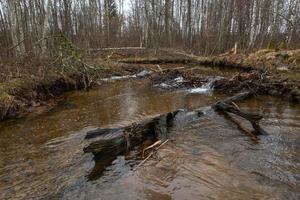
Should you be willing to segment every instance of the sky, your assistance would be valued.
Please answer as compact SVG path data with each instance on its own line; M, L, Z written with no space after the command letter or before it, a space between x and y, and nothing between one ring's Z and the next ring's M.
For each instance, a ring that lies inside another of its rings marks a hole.
M123 9L125 14L129 12L130 10L131 4L131 0L120 0L123 1ZM119 2L120 4L119 0L116 0L118 5L119 8Z

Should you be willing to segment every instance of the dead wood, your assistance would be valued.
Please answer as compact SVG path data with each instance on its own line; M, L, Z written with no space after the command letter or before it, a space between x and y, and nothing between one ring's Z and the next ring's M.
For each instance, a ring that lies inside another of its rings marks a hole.
M147 151L152 149L161 144L162 142L163 141L159 140L157 141L151 145L144 149L143 148L142 154L143 159L144 157L144 156Z
M138 164L137 167L133 170L135 171L149 160L155 153L169 141L169 139L168 139L162 143L150 153L149 154L140 164L139 162L139 166Z
M232 116L235 114L231 114L223 112L224 115L226 119L230 120L233 123L237 126L237 128L249 136L251 140L255 143L258 143L259 139L257 136L258 136L255 132L250 129L249 129L242 124L239 120L237 120L235 116Z
M98 139L95 141L91 142L88 146L84 148L84 152L88 153L89 152L93 153L95 157L116 156L121 154L141 144L147 139L151 138L157 141L161 139L161 143L169 138L168 134L172 128L177 128L185 126L189 123L193 122L199 119L203 113L199 110L190 112L183 110L176 110L176 111L168 113L149 119L143 121L139 123L134 123L126 127L98 129L88 132L85 139ZM259 121L263 118L259 114L241 111L237 106L234 106L233 102L244 100L253 96L253 92L243 92L245 93L240 93L224 100L218 102L212 107L216 110L226 113L232 113L245 119L250 122L257 134L265 134L265 132L259 125Z
M116 48L105 48L93 49L89 49L89 51L104 51L119 50L144 50L147 48L143 47L120 47Z
M255 95L251 92L248 91L246 92L239 93L231 97L227 98L226 99L221 101L222 102L227 104L231 104L232 102L236 102L248 99L254 96Z
M88 132L85 138L93 141L83 149L85 153L93 153L96 163L95 167L90 176L93 177L95 173L104 170L105 166L109 165L116 156L124 154L130 150L139 146L141 147L146 140L150 139L155 142L150 146L141 151L142 157L144 157L145 152L151 150L147 157L137 166L137 168L142 165L153 156L156 151L168 141L170 130L177 129L183 127L190 123L198 120L204 113L200 110L190 111L178 110L164 114L148 119L138 123L134 123L128 126L117 128L107 128L101 129L101 128ZM241 111L237 105L231 103L243 100L254 96L252 92L244 92L244 93L240 93L224 100L218 102L212 106L214 109L222 112L226 115L234 114L248 120L252 125L255 131L256 135L245 129L241 124L237 123L238 127L248 133L255 141L257 140L256 134L260 134L265 134L264 130L259 126L259 122L262 118L262 116L258 114Z
M133 64L168 64L188 64L196 63L196 60L191 58L148 58L140 58L138 59L126 59L120 60L118 61L122 63Z
M231 94L236 93L242 91L251 91L252 94L257 95L269 95L282 98L291 102L299 104L300 102L300 95L299 84L294 81L290 81L285 79L283 79L279 76L271 75L266 72L256 71L256 70L249 73L240 73L231 78L224 78L214 81L213 86L214 89L220 91Z
M216 111L220 111L226 113L231 113L236 115L240 117L245 119L250 122L257 135L267 134L266 133L261 127L260 128L259 122L263 117L259 114L255 113L247 112L240 110L233 102L241 101L247 99L254 96L252 92L243 92L245 93L240 93L224 100L220 101L213 105L213 107Z
M91 142L88 146L84 148L84 152L89 153L87 152L93 153L96 157L110 155L115 156L123 153L137 146L142 144L146 139L150 138L158 140L164 141L169 138L168 134L171 129L176 127L180 127L198 119L202 115L202 111L194 111L190 112L183 110L176 110L176 111L168 113L149 119L143 121L139 123L134 123L128 126L119 128L106 129L98 129L88 132L85 139L97 138L98 140Z

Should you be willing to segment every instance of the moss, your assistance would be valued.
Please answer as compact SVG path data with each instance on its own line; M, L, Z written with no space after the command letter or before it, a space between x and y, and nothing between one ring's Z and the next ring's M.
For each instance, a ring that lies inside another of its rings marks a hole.
M296 52L292 55L291 55L288 60L290 63L297 64L295 65L299 67L300 65L300 51L298 52L299 51Z
M7 92L5 88L6 87L5 84L0 84L0 102L1 102L5 99L3 98L8 98L10 96Z
M1 84L0 89L1 89L7 92L8 93L10 93L10 91L20 88L21 88L25 86L25 81L22 79L13 79L8 82L4 83Z
M0 101L4 98L10 97L10 96L7 92L0 90Z
M0 120L4 119L3 118L7 113L8 108L12 107L14 104L14 97L8 94L7 92L3 90L3 85L0 85Z
M274 41L270 40L272 41L269 41L267 48L268 49L274 49L275 46Z

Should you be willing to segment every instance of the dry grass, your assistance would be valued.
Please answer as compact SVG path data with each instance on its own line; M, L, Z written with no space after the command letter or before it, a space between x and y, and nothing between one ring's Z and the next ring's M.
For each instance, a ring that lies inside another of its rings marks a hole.
M269 49L263 49L248 55L244 54L224 54L220 56L208 57L198 57L196 61L200 64L204 64L223 65L227 67L232 66L240 68L248 68L261 69L271 71L283 70L298 71L300 70L300 50L287 50L277 51Z

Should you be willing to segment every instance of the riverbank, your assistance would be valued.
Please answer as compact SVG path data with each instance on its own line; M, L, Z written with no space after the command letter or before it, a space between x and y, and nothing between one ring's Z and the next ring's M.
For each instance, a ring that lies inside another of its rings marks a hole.
M41 65L35 67L24 69L19 72L15 72L9 79L5 80L0 83L0 120L21 116L23 114L33 111L35 107L44 106L49 106L57 101L57 97L63 93L72 90L83 89L87 90L96 85L100 84L99 80L105 78L113 76L122 76L136 74L143 69L136 66L132 66L111 62L97 62L97 65L89 65L93 67L85 68L78 67L76 68L63 70L56 67L45 68L45 66ZM10 66L10 68L16 69L16 66ZM55 100L50 103L49 99Z
M268 77L278 89L289 88L283 92L279 92L274 90L270 90L269 94L275 96L286 96L287 92L291 98L286 98L299 104L300 94L299 90L300 82L300 50L283 51L267 50L262 50L248 55L227 53L219 56L209 57L198 57L181 52L168 49L155 50L147 49L142 49L138 50L133 49L129 50L107 50L98 52L90 55L85 64L76 62L73 66L55 65L47 64L51 61L34 61L30 60L14 63L1 63L0 92L0 120L20 116L32 111L36 107L46 105L49 99L55 99L64 92L77 89L88 89L96 85L101 84L98 80L114 76L123 76L135 74L145 69L160 73L166 69L172 70L177 69L184 65L195 67L202 65L209 67L234 68L240 71L246 71L257 70L263 73L268 72ZM229 91L231 86L227 85Z

